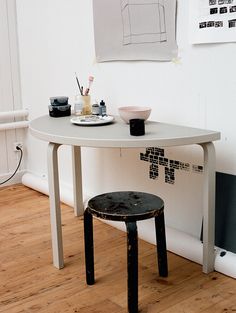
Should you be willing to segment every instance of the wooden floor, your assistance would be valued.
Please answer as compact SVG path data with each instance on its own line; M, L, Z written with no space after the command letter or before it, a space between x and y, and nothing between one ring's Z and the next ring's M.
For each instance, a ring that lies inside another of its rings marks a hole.
M25 312L30 313L38 312L43 313L76 313L119 313L126 312L126 237L124 233L96 220L94 225L95 231L95 262L96 284L88 287L85 282L84 266L83 233L82 218L74 218L72 209L66 205L62 205L63 236L64 240L65 268L59 271L52 266L49 215L49 204L48 197L21 185L17 185L0 189L0 312L15 313ZM201 312L207 313L230 312L236 312L236 280L215 272L207 276L201 272L201 266L168 252L169 268L169 277L165 279L157 277L156 264L155 246L139 240L139 304L140 312L154 313L158 312L175 313L184 312L188 313Z

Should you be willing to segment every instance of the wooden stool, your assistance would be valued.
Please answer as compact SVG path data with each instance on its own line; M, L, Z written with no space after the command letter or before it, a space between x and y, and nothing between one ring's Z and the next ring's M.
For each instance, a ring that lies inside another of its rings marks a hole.
M127 244L128 296L128 313L138 313L138 247L137 228L136 221L143 220L155 217L156 237L159 275L163 277L168 277L168 272L167 257L165 231L164 216L164 203L162 199L154 195L146 193L129 191L122 191L120 192L112 192L96 196L89 200L88 205L84 213L84 227L85 249L86 277L87 284L90 285L94 284L94 258L93 235L93 228L92 217L93 215L99 218L115 221L121 221L125 222L127 230Z

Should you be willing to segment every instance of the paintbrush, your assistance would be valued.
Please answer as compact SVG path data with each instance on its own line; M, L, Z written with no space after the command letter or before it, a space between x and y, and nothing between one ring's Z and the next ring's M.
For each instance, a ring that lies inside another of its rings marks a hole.
M88 88L86 88L85 95L87 96L88 95L91 88L92 84L94 80L94 77L93 76L89 76L89 81Z
M80 85L79 80L77 76L76 71L75 73L76 79L81 96L82 94L83 96L83 91Z

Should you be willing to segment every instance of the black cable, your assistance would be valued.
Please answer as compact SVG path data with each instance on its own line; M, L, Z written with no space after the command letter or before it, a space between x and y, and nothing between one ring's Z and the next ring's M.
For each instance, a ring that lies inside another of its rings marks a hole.
M0 186L1 185L7 182L12 178L14 177L20 166L22 160L23 154L23 153L22 149L18 146L15 148L20 151L21 155L20 156L19 162L14 172L9 178L2 182L0 182Z

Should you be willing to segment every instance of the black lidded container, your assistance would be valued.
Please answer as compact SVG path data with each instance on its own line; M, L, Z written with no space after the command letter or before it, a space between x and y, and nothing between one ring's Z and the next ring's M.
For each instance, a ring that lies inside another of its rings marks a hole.
M49 115L52 117L59 117L70 116L71 114L71 106L72 105L68 104L68 97L60 96L58 97L50 97L50 103L52 103L48 106L49 108Z

